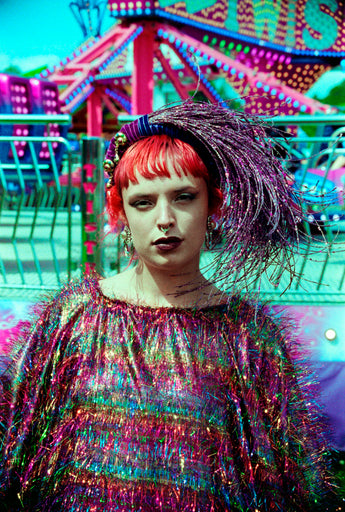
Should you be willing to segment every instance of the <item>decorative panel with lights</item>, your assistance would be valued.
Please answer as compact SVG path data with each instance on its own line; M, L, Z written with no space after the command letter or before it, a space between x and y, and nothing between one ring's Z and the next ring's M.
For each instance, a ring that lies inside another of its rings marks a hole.
M58 90L57 85L51 82L35 79L31 79L30 82L34 100L37 102L38 113L49 115L55 115L61 113ZM65 137L67 132L67 128L54 124L50 124L43 126L35 126L34 129L35 135L42 136L58 137L60 136ZM39 147L38 154L39 162L50 161L51 156L49 150L48 142L42 142ZM57 142L52 142L51 146L53 150L55 158L59 161L61 160L61 151L63 150L63 146Z
M163 21L171 25L182 26L185 33L230 57L258 73L262 72L271 74L282 83L303 94L307 92L311 86L324 72L341 63L345 65L345 49L344 0L296 0L281 0L277 2L270 0L188 0L181 2L170 0L143 0L108 0L110 13L117 19L135 19L152 18ZM226 78L241 96L243 92L234 83L232 76ZM274 109L274 100L268 101L263 113ZM251 90L250 94L267 95L259 86L258 91ZM285 113L292 114L295 110L290 106L286 106ZM275 98L276 102L282 99Z
M0 114L43 114L52 115L61 113L57 85L47 81L35 79L29 79L12 75L0 74ZM35 158L38 164L49 163L54 156L58 169L61 162L63 147L57 142L52 142L49 148L48 142L34 143L34 156L31 152L29 144L26 140L15 140L12 147L9 143L0 144L0 157L2 165L19 163L24 164L31 164ZM8 125L4 124L0 125L0 135L18 137L44 137L48 135L55 137L65 137L67 133L67 128L54 124L46 125L35 125L29 124Z
M0 113L7 114L29 114L33 112L33 106L31 90L28 80L20 77L11 76L0 74ZM15 150L13 151L9 144L0 144L0 157L2 164L8 160L13 162L16 155L20 161L24 161L28 151L27 142L21 141L14 141ZM20 137L32 135L29 125L0 125L0 135L5 136L16 136Z
M211 31L230 36L235 34L243 40L250 42L256 42L261 41L264 46L268 43L281 49L289 48L313 54L323 52L344 52L345 38L345 31L343 23L344 13L344 0L331 0L322 2L318 0L282 0L278 2L267 0L188 0L176 2L176 0L108 0L109 10L114 17L121 18L130 18L159 17L167 20L183 22L207 30L207 24Z
M204 35L203 41L198 41L196 37L192 37L171 26L162 25L157 31L157 39L169 46L185 60L189 60L191 68L193 64L191 54L198 59L200 74L200 80L210 92L212 87L210 80L220 77L225 78L239 96L246 98L245 107L246 112L275 115L292 115L300 113L312 113L316 110L327 113L329 107L307 97L298 90L286 85L283 80L278 79L272 74L255 69L254 58L264 59L265 55L269 60L266 64L281 66L285 69L289 68L291 63L291 56L277 52L267 51L254 46L251 48L238 43L235 50L246 56L246 60L242 61L239 54L236 59L227 52L220 53L219 49L224 47L224 40L219 41L219 48L215 49L212 45L217 38L213 38L209 46L209 36ZM223 101L215 90L213 94L216 101ZM308 63L307 68L313 69Z

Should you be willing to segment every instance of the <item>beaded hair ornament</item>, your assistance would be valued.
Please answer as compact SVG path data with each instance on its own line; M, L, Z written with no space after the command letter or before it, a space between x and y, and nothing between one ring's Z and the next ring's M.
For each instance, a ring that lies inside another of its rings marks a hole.
M277 155L276 144L268 136L268 131L271 127L266 126L261 118L229 109L217 104L186 102L165 108L139 118L129 124L123 126L110 142L103 168L109 174L108 188L113 187L113 178L118 162L127 148L140 139L154 135L165 134L173 138L177 138L191 145L203 160L211 176L217 183L223 194L223 202L217 220L217 227L222 239L217 257L212 263L217 265L216 273L223 279L236 276L236 280L256 278L274 262L281 273L284 268L293 273L294 265L292 256L300 237L299 227L301 220L302 212L297 193L292 190L289 177Z

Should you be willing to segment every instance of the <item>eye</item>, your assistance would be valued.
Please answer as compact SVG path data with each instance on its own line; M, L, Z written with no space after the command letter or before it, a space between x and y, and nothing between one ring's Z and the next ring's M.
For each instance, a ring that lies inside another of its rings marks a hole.
M188 202L194 200L196 196L197 195L193 193L189 193L185 192L180 194L179 194L176 199L177 201L182 202Z
M146 199L141 199L130 203L130 207L131 206L138 209L145 209L151 207L153 203L150 200Z

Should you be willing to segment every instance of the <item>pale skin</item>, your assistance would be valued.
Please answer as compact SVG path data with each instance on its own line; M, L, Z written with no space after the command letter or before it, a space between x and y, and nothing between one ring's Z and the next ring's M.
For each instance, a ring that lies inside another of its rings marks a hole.
M180 176L171 168L170 177L157 177L153 179L147 179L137 173L138 184L130 182L128 188L122 189L123 205L123 222L130 228L138 261L136 266L112 277L100 281L102 292L107 296L124 300L132 303L148 305L154 307L201 307L221 303L221 292L205 279L200 270L200 254L206 233L207 219L209 214L207 185L203 178L195 177L190 174Z

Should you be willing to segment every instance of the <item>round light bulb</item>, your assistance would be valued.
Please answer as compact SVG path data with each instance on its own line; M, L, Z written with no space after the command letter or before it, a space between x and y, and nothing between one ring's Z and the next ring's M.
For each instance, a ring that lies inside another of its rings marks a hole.
M335 340L337 336L336 331L332 328L330 328L325 331L325 336L328 341L333 341Z

